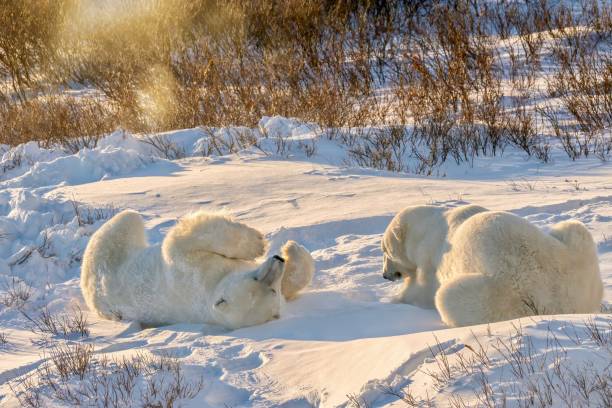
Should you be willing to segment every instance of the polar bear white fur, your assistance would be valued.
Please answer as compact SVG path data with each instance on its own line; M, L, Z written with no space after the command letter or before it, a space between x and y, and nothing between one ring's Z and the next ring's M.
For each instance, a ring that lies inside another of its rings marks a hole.
M311 281L314 270L313 257L303 248L291 240L281 249L285 259L275 255L259 265L256 260L267 250L267 242L259 231L220 215L200 211L184 217L170 230L161 245L149 245L146 239L143 220L137 212L123 211L104 224L91 238L84 254L81 276L81 290L88 306L106 318L135 320L148 325L157 325L182 322L219 324L231 329L263 323L279 316L283 292L292 298ZM282 287L287 280L287 288Z
M462 326L504 320L536 314L592 313L599 310L603 294L603 286L599 270L596 248L591 235L584 225L577 221L565 221L558 224L547 234L520 217L509 213L480 210L475 212L469 211L470 216L455 224L447 222L447 236L442 238L445 220L451 219L450 212L461 212L461 208L447 211L440 209L436 211L427 206L430 219L408 218L407 221L413 223L404 227L408 234L403 237L405 257L414 265L414 258L419 262L417 269L422 265L433 267L420 279L427 282L427 297L435 293L433 300L444 322L450 326ZM424 221L435 228L433 232L416 235L412 231L425 231ZM383 244L383 248L390 246L402 247L394 237L385 235L391 243ZM429 251L417 254L420 248L425 248ZM433 248L427 246L434 243L441 246ZM414 211L419 207L413 207L407 211ZM391 265L396 265L394 256ZM431 274L434 265L438 268Z
M286 261L281 286L282 294L286 300L292 300L297 297L299 292L311 283L314 275L315 269L314 263L311 254L305 248L293 241L288 241L281 249L281 255Z
M435 275L444 253L449 249L447 240L465 220L474 215L488 210L482 207L471 205L450 209L428 205L418 206L408 207L396 215L388 226L384 234L382 242L383 260L383 277L392 281L403 280L404 284L402 289L396 300L403 303L413 304L425 308L434 308L434 297L439 285Z
M436 306L444 322L452 326L460 326L511 319L534 314L553 314L590 313L599 311L603 294L603 286L599 269L596 246L590 233L582 223L573 220L557 223L548 235L520 217L506 212L485 212L469 219L459 228L451 240L451 248L444 257L437 274L440 286L435 298Z

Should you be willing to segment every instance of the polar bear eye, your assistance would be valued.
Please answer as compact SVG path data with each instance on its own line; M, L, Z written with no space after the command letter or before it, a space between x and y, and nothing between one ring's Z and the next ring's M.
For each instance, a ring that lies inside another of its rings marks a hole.
M278 292L275 290L276 289L271 288L270 287L271 292L275 294Z
M215 304L216 307L221 306L219 305L223 304L228 302L223 298L222 298L218 300Z

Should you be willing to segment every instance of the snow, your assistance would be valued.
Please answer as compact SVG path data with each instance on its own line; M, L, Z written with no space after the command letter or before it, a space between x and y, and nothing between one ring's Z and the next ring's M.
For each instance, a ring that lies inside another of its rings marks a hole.
M184 401L184 406L344 406L359 401L372 406L402 406L402 402L388 390L410 390L414 398L444 405L454 393L474 402L484 374L496 399L506 394L513 405L529 380L538 384L544 373L554 373L554 358L563 358L575 372L585 365L593 372L610 373L610 345L599 345L588 333L588 316L548 316L456 329L445 328L435 311L390 302L399 285L383 280L380 238L392 216L407 205L432 203L449 206L473 203L492 209L510 211L545 229L564 219L578 219L587 225L598 245L607 308L612 300L612 165L592 158L572 162L557 152L549 165L528 159L520 152L508 149L502 157L476 159L473 165L446 163L435 176L426 177L353 167L344 148L326 137L317 126L281 117L263 117L257 128L188 129L160 134L186 157L169 159L137 135L117 131L100 141L97 146L72 153L31 143L4 150L0 164L0 298L5 297L15 280L32 285L32 296L23 309L32 317L46 305L53 313L68 314L77 304L84 308L79 288L79 265L88 237L118 210L130 208L144 213L150 241L158 243L177 218L194 209L222 210L266 233L274 254L287 239L294 239L312 251L317 270L313 283L303 295L285 305L280 319L259 326L230 331L211 326L189 325L143 328L134 323L105 321L84 309L91 330L90 337L46 335L30 331L31 323L15 308L0 304L0 330L9 343L0 346L0 406L20 406L13 390L49 358L49 344L93 344L96 358L171 355L183 364L187 379L203 379L203 387L194 400ZM461 353L477 348L474 335L489 352L491 363L470 374L455 368L449 380L436 384L431 374L439 366L431 351L437 350L436 341L453 366L459 366ZM539 366L524 378L514 378L511 365L498 349L523 337ZM610 315L594 316L594 323L610 336ZM53 392L42 388L40 394L49 399ZM559 344L552 346L551 333Z

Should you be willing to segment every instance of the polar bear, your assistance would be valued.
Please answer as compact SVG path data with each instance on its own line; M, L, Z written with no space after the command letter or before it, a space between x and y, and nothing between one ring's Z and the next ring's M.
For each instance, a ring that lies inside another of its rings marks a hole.
M450 241L451 249L445 254L437 274L440 285L435 297L435 304L444 322L450 326L461 326L505 320L536 314L594 313L600 310L603 293L603 285L599 269L596 246L589 231L581 222L570 220L555 224L549 233L545 233L524 219L513 214L493 211L475 215L462 224Z
M314 263L311 256L303 247L292 241L287 242L281 252L283 257L275 255L259 265L256 260L267 250L267 242L259 231L220 215L199 211L182 218L167 234L161 245L148 245L143 220L138 213L127 210L118 214L106 223L91 237L84 254L81 275L81 289L87 305L105 318L135 320L148 325L158 325L182 322L218 324L231 329L260 324L279 317L283 297L292 298L311 281L314 271Z
M480 206L470 205L449 209L442 207L430 205L408 207L396 215L387 227L382 240L383 262L383 277L392 281L403 280L404 284L402 289L396 300L403 303L413 304L425 308L435 308L434 297L439 285L436 276L436 272L444 254L448 248L447 240L464 221L474 215L488 210Z
M577 221L565 221L555 225L549 233L545 233L522 218L506 212L488 211L481 208L478 212L468 209L468 217L459 216L460 223L448 223L447 236L440 238L441 225L453 217L445 210L429 210L430 219L426 222L434 227L434 232L428 233L420 218L408 218L402 245L395 241L394 235L384 237L390 241L382 246L408 247L403 251L405 257L419 271L420 265L430 266L427 274L422 270L421 280L428 284L420 286L417 272L414 292L423 286L429 289L422 298L433 295L433 301L444 322L450 326L462 326L504 320L536 314L591 313L599 310L603 294L603 286L599 270L596 247L591 235L584 225ZM390 265L407 265L406 259L398 262L392 256ZM440 246L433 248L427 245L435 243ZM407 272L412 279L416 272ZM425 252L418 253L418 248L424 248ZM462 212L461 208L448 211Z

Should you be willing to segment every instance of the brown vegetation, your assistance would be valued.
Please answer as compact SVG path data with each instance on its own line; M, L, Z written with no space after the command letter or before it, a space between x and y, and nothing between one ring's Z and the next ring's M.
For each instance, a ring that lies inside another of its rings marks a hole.
M548 327L545 339L529 336L520 324L514 325L511 334L500 336L492 333L489 326L487 336L473 335L471 341L450 347L446 344L441 344L434 335L435 345L429 349L432 357L410 376L423 374L432 386L425 395L411 388L411 380L405 387L382 384L378 387L382 393L395 398L406 407L434 408L440 405L436 397L445 397L449 407L456 408L480 407L487 408L512 406L525 407L608 407L612 402L612 381L609 364L597 367L590 361L574 357L569 352L572 347L587 347L596 359L610 360L612 340L612 321L605 317L597 320L587 319L581 324L567 324L560 330ZM347 406L362 408L370 406L369 401L362 396L349 394ZM545 342L545 347L538 345L538 341Z
M593 154L607 160L612 149L611 57L612 5L592 0L582 0L578 3L543 0L521 2L449 1L352 1L260 0L251 2L204 0L127 0L110 5L100 2L31 0L10 2L0 13L0 76L6 81L0 89L0 143L15 144L32 139L65 144L72 138L86 138L67 147L93 146L98 137L117 127L143 132L200 126L256 125L262 115L283 115L317 123L324 129L337 128L333 135L348 145L355 163L385 169L428 173L444 160L470 161L477 155L500 154L508 144L516 146L544 161L549 160L550 138L558 140L572 159ZM410 169L398 153L405 150L420 164ZM170 152L172 157L180 157L180 152Z
M160 407L171 408L196 397L204 385L202 381L187 379L180 361L170 357L139 354L133 356L113 359L103 355L97 356L92 345L57 343L51 347L49 359L45 362L32 374L13 383L9 384L21 406L35 408L47 406L46 402L71 406L88 406L105 408L134 407Z

